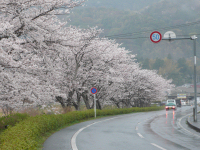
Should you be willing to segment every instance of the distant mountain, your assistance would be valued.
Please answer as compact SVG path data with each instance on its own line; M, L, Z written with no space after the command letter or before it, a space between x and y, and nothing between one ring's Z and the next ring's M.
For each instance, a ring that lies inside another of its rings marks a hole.
M104 29L104 33L100 36L118 35L119 36L110 37L108 38L116 39L116 41L120 43L134 54L136 54L141 57L148 58L163 58L170 54L176 59L183 57L189 58L193 56L193 46L192 41L188 40L182 41L174 41L170 42L166 41L162 41L157 44L152 43L149 38L151 32L155 30L159 31L163 34L167 31L174 31L177 35L177 37L184 36L190 37L189 35L198 34L200 35L200 24L195 24L191 26L184 26L172 27L178 25L196 21L200 21L200 0L123 0L125 1L117 0L88 0L85 7L79 7L73 10L73 12L70 16L71 22L70 20L69 25L78 26L82 28L86 28L94 26ZM200 48L200 37L197 40L197 48ZM121 34L125 34L127 35L122 37L126 39L119 39ZM200 51L197 50L197 57L200 56ZM133 33L131 37L129 33ZM166 27L170 27L172 28L164 28Z
M121 10L129 10L138 11L145 7L146 7L155 3L159 2L161 0L122 0L124 1L120 0L89 0L85 2L86 7L93 7L98 8L102 7L107 8L113 8Z

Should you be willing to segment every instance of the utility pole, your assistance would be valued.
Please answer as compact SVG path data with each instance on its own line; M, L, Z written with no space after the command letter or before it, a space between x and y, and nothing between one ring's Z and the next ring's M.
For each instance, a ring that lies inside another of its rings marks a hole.
M196 41L197 37L195 35L190 38L193 40L194 48L194 91L195 105L194 110L195 108L194 112L193 116L194 114L194 120L196 123L197 119L197 96L196 81Z
M188 37L176 38L176 37L175 33L172 32L172 31L168 31L173 34L175 34L174 35L173 39L170 35L169 33L169 37L166 37L164 34L164 38L161 39L164 40L170 40L168 41L177 40L181 40L188 39L193 40L194 57L194 91L195 107L193 109L194 122L197 122L197 96L196 81L196 39L197 39L196 35L190 36L192 37Z
M194 122L198 121L197 120L197 103L196 88L196 39L197 39L196 35L194 35L190 37L183 37L177 38L175 33L171 31L169 31L164 34L164 38L162 38L162 36L160 32L156 31L155 31L151 33L150 36L150 40L154 43L158 43L162 40L167 40L171 41L176 40L183 40L188 39L193 40L194 48L194 91L195 107L193 109Z

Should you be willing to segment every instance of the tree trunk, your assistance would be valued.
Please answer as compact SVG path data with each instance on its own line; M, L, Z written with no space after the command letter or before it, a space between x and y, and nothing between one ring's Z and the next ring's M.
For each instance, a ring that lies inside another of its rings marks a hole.
M100 103L99 100L96 100L96 108L101 110L102 108Z
M65 108L66 107L64 101L62 97L58 96L54 97L56 98L56 102L59 102L61 104L62 108Z
M118 108L120 108L120 107L119 103L115 103Z
M72 97L75 91L74 89L68 93L67 104L67 106L71 107L72 105Z
M80 106L81 98L81 92L80 94L77 90L76 94L77 92L77 109L75 110L80 110Z
M74 102L72 102L72 103L76 110L80 109L79 108L78 105Z
M88 97L87 92L83 92L81 95L83 99L87 109L91 109L89 102L89 101Z

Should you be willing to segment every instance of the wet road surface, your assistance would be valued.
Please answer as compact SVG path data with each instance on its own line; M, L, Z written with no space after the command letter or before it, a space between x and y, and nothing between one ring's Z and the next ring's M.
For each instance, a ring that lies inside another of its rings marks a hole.
M200 134L187 126L186 122L186 118L192 113L192 106L186 106L179 108L175 111L171 110L167 111L163 110L161 111L147 112L135 113L103 118L82 123L71 126L61 130L53 135L45 141L43 150L53 150L57 149L64 150L130 150L141 150L145 149L152 150L189 150L187 149L195 150L200 149Z

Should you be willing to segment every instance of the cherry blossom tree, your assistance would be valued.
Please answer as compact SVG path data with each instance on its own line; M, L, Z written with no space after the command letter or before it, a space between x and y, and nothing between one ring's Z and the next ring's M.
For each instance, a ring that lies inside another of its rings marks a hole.
M1 23L0 30L0 83L1 81L0 105L9 105L16 108L20 108L20 106L41 105L48 103L59 102L63 108L73 106L79 111L82 100L85 104L87 109L94 108L93 98L89 91L91 87L97 87L97 108L101 109L104 105L113 104L119 107L125 106L126 107L143 106L144 102L150 103L150 101L163 98L165 89L172 87L170 80L166 80L160 76L154 71L146 70L142 70L134 60L135 55L130 55L128 50L127 50L113 40L109 40L105 38L100 38L99 35L102 31L96 27L85 29L69 26L65 26L67 22L62 22L57 16L69 14L71 8L82 5L84 1L62 0L5 0L0 2L0 19Z
M8 101L12 101L13 103L19 99L23 99L23 94L19 92L21 92L23 88L26 89L24 95L37 95L32 93L39 93L37 92L33 92L29 89L36 89L41 92L43 92L38 89L46 89L47 86L54 89L54 94L56 90L55 86L51 87L52 84L42 83L45 82L45 75L55 69L50 65L56 58L59 53L58 51L60 39L64 39L65 34L62 29L66 22L61 22L57 17L57 15L61 15L68 14L70 9L77 6L81 5L83 1L59 0L34 0L30 1L24 0L5 0L0 2L0 18L1 22L0 31L0 64L2 76L2 91L6 91L10 97L5 98L5 93L2 95L4 100L6 99L9 104L12 104ZM19 98L18 99L16 95L16 91L18 91ZM25 78L28 82L24 83ZM33 88L35 84L37 88ZM21 103L15 103L19 105ZM33 100L37 99L38 96ZM53 95L49 93L48 95ZM13 96L15 100L12 99ZM10 87L12 84L12 88Z

